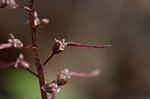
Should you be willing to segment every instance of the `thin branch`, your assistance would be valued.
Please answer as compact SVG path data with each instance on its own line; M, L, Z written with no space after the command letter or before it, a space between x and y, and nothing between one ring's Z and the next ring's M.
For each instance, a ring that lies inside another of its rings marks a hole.
M46 65L49 60L56 54L54 53L52 53L49 57L42 65L44 68L45 66L43 65Z
M31 11L32 10L28 7L20 5L17 4L17 8L22 9L27 11Z
M40 77L34 72L30 69L28 67L27 71L32 74L36 76L38 78Z
M34 13L35 11L34 7L35 1L36 0L30 0L30 4L29 7L31 10L29 13L29 19L31 32L32 44L33 47L35 47L33 50L34 57L37 70L37 71L39 78L39 82L41 94L42 99L47 99L47 95L45 91L41 89L43 88L42 87L45 85L45 81L43 69L41 65L41 61L38 48L37 35L37 33L36 28L34 23L35 19Z

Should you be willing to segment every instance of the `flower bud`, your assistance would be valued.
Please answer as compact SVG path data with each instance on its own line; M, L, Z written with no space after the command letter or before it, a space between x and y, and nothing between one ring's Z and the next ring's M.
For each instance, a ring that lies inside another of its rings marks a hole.
M20 42L22 41L16 38L14 38L14 37L11 33L10 35L10 39L8 39L8 42L12 44L13 47L21 49L21 47L22 49L24 45L22 44L24 43Z
M52 48L53 53L58 54L64 50L66 46L64 38L63 40L64 41L62 41L55 39L56 42L55 43Z
M35 10L34 15L34 19L35 17L34 23L35 28L36 27L40 25L40 20L39 20L37 12Z
M18 39L14 39L13 41L9 39L9 42L13 44L12 45L16 48L20 48L19 49L23 48L23 43Z
M62 71L61 70L57 77L57 84L60 86L65 85L68 81L70 78L70 74L68 69L66 69Z
M40 22L40 26L44 26L48 24L49 23L49 19L44 18L44 20L43 18Z
M60 91L60 89L55 80L50 83L48 83L41 88L46 92L51 93L55 93Z

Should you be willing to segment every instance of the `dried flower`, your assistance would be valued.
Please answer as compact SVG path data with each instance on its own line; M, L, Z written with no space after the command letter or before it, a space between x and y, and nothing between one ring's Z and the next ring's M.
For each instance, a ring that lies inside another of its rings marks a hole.
M14 1L16 0L0 0L0 8L4 8L4 7L12 9L15 9L17 6L16 2Z
M49 56L49 58L41 65L43 66L56 54L58 54L62 52L65 48L65 47L69 46L73 46L81 48L104 48L112 46L110 45L87 45L74 42L65 42L65 39L62 39L62 41L60 40L55 39L56 42L54 44L52 48L53 53Z
M37 12L35 10L34 15L34 19L35 17L34 23L35 28L36 27L40 25L40 20L39 20Z
M30 65L24 58L23 54L21 53L15 63L14 67L16 68L23 69L24 70L29 69Z
M34 18L35 18L34 22L34 26L37 27L42 27L48 24L49 23L49 19L45 18L41 20L38 18L38 15L36 11L34 13ZM30 24L29 20L24 23L29 25ZM26 7L26 10L30 11L30 9Z
M11 45L12 44L13 47L21 49L21 47L22 49L24 45L22 44L24 43L20 42L22 41L16 38L11 34L10 35L10 39L8 39L8 41Z
M51 93L58 93L60 90L59 86L58 86L56 81L55 80L51 82L46 84L46 85L41 88L46 92Z
M23 44L20 40L15 38L11 33L10 35L10 39L8 39L8 43L6 43L0 44L0 50L3 49L15 47L15 48L19 48L19 49L23 48L24 45Z
M49 23L49 19L45 18L40 21L40 26L44 26L48 24Z
M82 73L70 71L67 69L61 71L60 72L57 76L57 82L58 86L61 86L66 84L71 78L71 77L84 78L90 78L98 76L100 74L100 70L98 69L95 70L89 73Z
M61 52L65 49L65 47L69 46L73 46L81 48L104 48L112 46L110 45L87 45L74 42L65 42L65 39L62 40L62 41L55 39L56 43L53 45L52 49L53 53L57 54Z
M67 69L60 71L60 72L57 76L57 84L60 86L65 85L71 77L70 78L70 73L68 69Z

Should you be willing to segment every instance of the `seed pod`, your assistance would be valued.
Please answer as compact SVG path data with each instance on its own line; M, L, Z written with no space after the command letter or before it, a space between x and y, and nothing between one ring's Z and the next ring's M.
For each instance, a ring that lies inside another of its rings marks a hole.
M60 72L57 76L57 82L58 86L61 86L66 84L70 79L70 74L68 69L64 69L66 70L60 71Z
M60 40L55 39L56 42L54 44L52 48L52 50L54 54L58 54L64 50L66 46L65 41L64 43L64 38L63 41L58 41Z

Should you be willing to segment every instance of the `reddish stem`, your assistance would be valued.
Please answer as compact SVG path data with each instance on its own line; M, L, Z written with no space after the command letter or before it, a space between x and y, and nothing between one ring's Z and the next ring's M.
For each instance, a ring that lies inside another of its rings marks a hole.
M18 6L16 7L24 10L31 11L31 9L25 6L20 5L16 5Z
M70 76L76 77L79 78L90 78L98 76L100 74L100 70L98 69L96 69L96 70L89 73L82 73L74 72L70 72Z
M42 99L47 99L47 95L45 91L41 89L43 88L42 87L45 85L45 81L43 69L41 65L41 61L38 48L37 35L36 28L34 24L35 17L34 14L35 11L34 6L35 0L30 0L30 2L29 9L30 7L31 11L29 11L29 19L31 31L32 42L32 46L35 47L33 50L34 57L36 66L39 79L39 82L41 94Z

